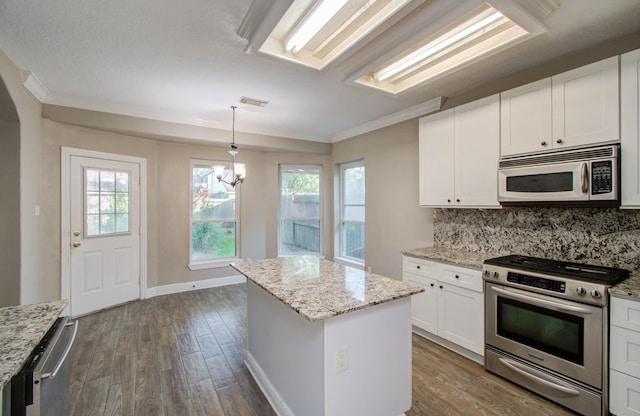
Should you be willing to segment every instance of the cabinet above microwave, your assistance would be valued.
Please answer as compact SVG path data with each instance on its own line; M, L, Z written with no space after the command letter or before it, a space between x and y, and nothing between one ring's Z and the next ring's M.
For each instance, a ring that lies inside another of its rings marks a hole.
M540 152L619 141L620 137L619 126L619 56L607 59L516 88L501 93L501 157Z

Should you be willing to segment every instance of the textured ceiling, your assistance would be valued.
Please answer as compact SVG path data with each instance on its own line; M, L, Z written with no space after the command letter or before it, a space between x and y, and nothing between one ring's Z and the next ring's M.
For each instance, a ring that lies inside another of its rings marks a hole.
M454 96L481 84L570 53L640 30L640 0L555 0L561 6L544 23L551 29L544 34L490 58L489 62L476 64L414 91L396 96L345 83L350 58L340 59L319 71L257 53L246 54L247 41L236 34L252 0L0 0L0 47L17 65L37 78L44 87L41 99L48 103L170 121L228 129L231 118L230 105L239 105L236 127L240 131L319 141L331 141L345 132L374 121L406 110L439 96ZM264 109L237 103L241 95L270 101ZM454 3L461 0L435 0L428 7ZM381 40L385 33L375 33ZM388 37L382 44L389 45Z

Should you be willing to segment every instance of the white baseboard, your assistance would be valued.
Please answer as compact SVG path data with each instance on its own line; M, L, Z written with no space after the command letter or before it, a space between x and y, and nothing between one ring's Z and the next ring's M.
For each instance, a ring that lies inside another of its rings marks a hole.
M296 416L289 408L284 400L277 391L251 353L247 349L245 357L245 363L248 369L275 412L279 416Z
M218 278L173 284L147 288L145 292L145 298L151 298L157 296L177 293L201 289L244 283L246 282L246 278L241 275L232 275L234 276L229 276Z

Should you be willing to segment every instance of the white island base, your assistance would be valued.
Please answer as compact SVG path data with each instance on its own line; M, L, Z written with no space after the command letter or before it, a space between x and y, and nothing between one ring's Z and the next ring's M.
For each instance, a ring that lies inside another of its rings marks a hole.
M248 331L246 365L278 415L315 416L400 416L411 407L411 351L410 296L316 321L306 319L249 279L247 285L247 319Z

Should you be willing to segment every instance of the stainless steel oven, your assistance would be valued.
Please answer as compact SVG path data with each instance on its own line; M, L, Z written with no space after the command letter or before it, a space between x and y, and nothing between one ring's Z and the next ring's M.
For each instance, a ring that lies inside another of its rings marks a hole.
M623 270L520 256L507 256L485 261L483 273L485 284L485 368L584 415L608 415L608 381L607 377L608 339L608 287L627 277L629 272Z

